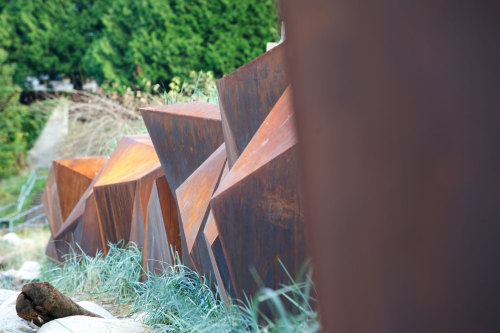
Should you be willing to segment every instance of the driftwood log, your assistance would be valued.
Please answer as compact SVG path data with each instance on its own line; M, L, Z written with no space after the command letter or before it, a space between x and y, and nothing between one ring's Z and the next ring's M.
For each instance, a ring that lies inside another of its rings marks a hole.
M48 282L38 282L25 284L16 302L16 309L18 316L40 327L44 324L52 320L70 316L81 315L102 318L102 317L87 310L74 302L67 296L63 294L56 289Z

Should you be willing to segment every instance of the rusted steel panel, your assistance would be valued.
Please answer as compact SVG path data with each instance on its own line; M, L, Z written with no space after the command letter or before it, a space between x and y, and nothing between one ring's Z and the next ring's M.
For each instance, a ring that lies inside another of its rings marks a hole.
M287 34L287 53L297 115L300 156L308 215L307 219L314 256L316 281L325 332L498 332L500 327L499 255L500 251L500 167L499 58L500 8L498 2L450 1L380 1L360 4L352 1L283 0Z
M103 156L92 156L90 157L83 157L72 159L58 159L53 161L46 184L44 193L42 199L51 231L53 237L58 232L63 222L69 215L98 172L102 167L108 158Z
M141 109L141 113L146 125L163 168L170 187L176 190L223 142L223 137L219 109L217 105L199 102L150 107Z
M297 141L295 131L290 89L287 89L283 94L230 171L222 180L210 203L217 227L235 295L239 298L243 298L243 291L252 295L258 288L250 270L254 268L266 287L276 288L288 281L286 274L279 263L279 258L292 276L296 275L307 257L304 235L302 200L298 185L298 175L296 145Z
M81 197L97 174L101 169L108 158L107 156L91 156L72 159L59 159L53 161L58 193L60 197L61 212L63 221L67 218Z
M107 243L122 240L136 242L139 246L143 246L148 203L154 180L163 174L159 161L148 135L136 135L132 136L126 136L121 139L109 160L96 177L72 212L55 238L59 253L65 253L69 250L66 242L78 244L86 254L93 255L99 250L107 251Z
M197 168L176 191L177 198L181 220L181 237L186 244L187 248L185 255L190 257L188 262L192 269L196 270L200 275L204 275L208 278L213 277L213 273L208 261L209 257L206 250L203 232L207 219L209 210L209 202L219 182L226 159L225 145L221 145L211 156Z
M180 260L182 258L182 252L179 231L179 224L177 214L177 204L164 175L155 179L151 193L148 206L148 213L143 251L143 266L145 270L159 275L163 273L166 268L174 263L174 259L171 254L177 252Z
M62 226L64 221L77 204L86 191L98 172L102 169L108 158L103 156L93 156L73 159L64 159L54 160L50 169L42 199L51 231L51 239L49 242L46 253L51 257L60 261L60 254L57 250L58 245L64 247L68 246L65 244L59 244L56 237ZM65 243L61 239L60 243Z
M171 105L151 107L141 109L141 113L147 127L155 148L160 160L169 185L171 189L177 189L223 142L223 137L219 107L213 104L198 102L182 103ZM181 238L183 254L188 252L186 242ZM184 256L182 262L190 267L189 256ZM182 219L179 215L179 224Z
M229 300L228 296L235 297L234 289L229 272L226 256L224 253L220 239L218 230L212 210L210 210L204 230L204 237L205 245L207 248L208 259L207 263L211 266L211 270L214 275L212 278L211 283L217 286L221 296L226 303L229 304ZM227 162L221 178L224 178L229 170Z
M136 242L139 246L143 246L145 225L147 220L148 204L154 180L163 175L160 163L148 135L135 135L131 136L125 136L120 140L109 161L102 171L94 185L94 194L103 249L106 253L108 242L116 243L120 240Z
M69 216L64 222L60 229L54 237L54 243L60 258L64 254L68 253L70 244L75 250L77 244L86 255L94 256L98 250L103 250L101 238L99 230L98 220L94 196L93 187L103 169L101 169L87 189Z
M279 45L239 68L217 81L217 87L219 96L222 121L229 165L230 169L245 148L270 111L289 84L285 71L284 50L283 45Z

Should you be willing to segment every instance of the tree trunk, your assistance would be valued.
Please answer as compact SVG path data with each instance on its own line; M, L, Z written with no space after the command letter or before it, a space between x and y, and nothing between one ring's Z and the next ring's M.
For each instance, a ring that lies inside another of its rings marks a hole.
M70 316L81 315L102 318L102 317L83 308L74 302L68 297L57 290L48 282L38 282L25 284L16 302L16 309L18 316L38 326L40 326L52 320Z

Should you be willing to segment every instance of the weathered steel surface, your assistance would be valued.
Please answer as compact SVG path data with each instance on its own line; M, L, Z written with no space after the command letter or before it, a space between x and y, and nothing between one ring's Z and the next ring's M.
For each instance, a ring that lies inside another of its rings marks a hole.
M166 267L174 263L174 258L172 258L172 254L178 253L180 259L182 259L182 252L179 231L179 224L177 214L177 204L164 175L155 179L151 193L148 206L148 212L143 251L143 266L145 270L159 275L163 273Z
M226 257L232 286L237 297L241 299L244 290L248 295L254 293L258 287L250 270L254 268L266 287L278 288L280 284L289 281L278 260L282 262L293 277L303 264L307 257L305 244L301 194L298 188L298 173L296 147L297 141L295 131L290 89L287 89L283 94L230 171L222 180L210 203L219 233L219 237Z
M205 227L203 231L204 237L204 244L207 248L208 259L207 263L211 266L211 270L213 273L212 284L217 285L219 291L224 301L229 305L229 300L228 295L234 298L235 297L234 288L232 285L231 279L228 268L226 256L225 256L219 236L219 232L213 214L210 208L210 210ZM228 163L226 162L221 178L223 180L229 171Z
M197 168L176 191L177 198L181 220L181 237L186 244L187 248L187 252L184 256L190 256L188 263L201 275L205 275L209 279L215 279L205 244L203 231L206 223L209 211L209 202L219 182L226 160L226 154L224 145L221 145L198 169Z
M164 174L151 141L148 135L134 135L132 136L124 136L120 141L110 157L109 161L97 178L93 189L99 224L99 228L104 251L107 252L107 242L115 243L121 240L134 242L141 246L143 246L145 225L147 220L148 204L154 180Z
M103 249L99 228L96 206L93 189L94 185L103 169L101 169L80 199L71 213L65 221L60 229L54 237L54 243L59 256L68 253L70 245L75 249L77 244L82 250L87 255L95 256L96 252Z
M283 45L279 45L239 68L217 81L217 86L219 97L224 136L227 151L229 166L231 168L271 110L288 85L288 81L285 71L284 49Z
M314 255L316 281L322 313L323 329L328 332L497 332L500 327L499 255L500 251L500 156L499 152L500 132L499 94L500 60L500 8L498 2L414 1L380 1L362 4L351 1L288 0L282 2L286 21L289 65L294 91L303 181L307 203L307 223Z
M45 254L59 261L61 252L56 250L59 244L59 250L63 251L67 246L64 241L70 241L70 238L58 241L56 236L60 230L64 221L68 217L88 188L98 172L102 169L108 158L103 156L94 156L72 159L61 159L53 161L46 184L42 200L51 232L51 237Z
M86 190L92 181L108 159L108 156L92 156L90 157L84 157L73 159L61 159L53 161L57 187L57 191L58 191L62 217L63 221L67 218Z
M220 113L217 105L200 102L193 102L151 107L141 109L142 115L165 173L169 186L173 189L177 189L223 142Z
M42 200L50 227L52 236L58 232L63 222L69 215L80 199L94 178L106 161L108 157L100 156L93 156L91 157L84 157L73 159L59 159L53 161L46 184Z
M146 125L161 163L170 188L176 190L223 142L223 137L219 107L213 104L197 102L151 107L141 109L141 113ZM183 256L183 263L188 266L193 265L189 262L190 256ZM183 253L188 253L187 246L183 238L181 240ZM179 215L179 224L181 220Z

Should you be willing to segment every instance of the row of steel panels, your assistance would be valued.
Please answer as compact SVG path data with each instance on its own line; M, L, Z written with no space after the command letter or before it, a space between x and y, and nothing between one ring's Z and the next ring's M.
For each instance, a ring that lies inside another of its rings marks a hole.
M219 80L217 84L221 106L199 102L150 107L140 109L150 135L135 135L123 137L110 157L90 157L54 161L46 187L44 201L52 232L52 239L46 252L60 261L71 245L78 245L86 254L93 255L100 250L107 254L108 242L133 241L143 249L143 266L158 274L174 261L173 254L177 252L183 263L205 277L208 284L218 287L225 299L227 295L241 298L245 294L252 294L262 285L275 288L288 281L286 269L294 277L306 260L302 197L298 187L297 137L295 131L295 119L291 101L291 91L284 68L284 48L278 46Z

